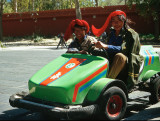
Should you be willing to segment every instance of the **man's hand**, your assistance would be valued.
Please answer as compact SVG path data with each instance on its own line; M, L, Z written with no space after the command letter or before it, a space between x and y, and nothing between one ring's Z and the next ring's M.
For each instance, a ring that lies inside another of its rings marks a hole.
M79 53L79 50L76 48L68 48L67 52L65 53Z
M79 51L68 51L65 53L79 53Z
M78 52L81 54L88 54L88 52L83 50Z
M65 53L77 53L84 54L88 54L88 52L83 50L81 51L68 51Z
M66 53L77 53L84 54L88 54L88 52L83 50L80 51L76 48L69 48Z
M94 43L95 45L95 47L102 49L100 48L108 49L108 46L105 44L99 41L98 41Z

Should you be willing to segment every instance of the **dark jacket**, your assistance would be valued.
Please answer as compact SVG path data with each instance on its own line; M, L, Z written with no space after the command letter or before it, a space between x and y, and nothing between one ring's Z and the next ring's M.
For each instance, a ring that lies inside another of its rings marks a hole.
M94 42L98 42L97 41L94 37L87 35L84 37L83 43L82 41L81 45L76 37L72 43L71 41L71 43L68 48L68 49L71 48L77 48L79 52L80 51L83 50L87 52L88 54L96 56L101 56L106 57L107 56L105 52L101 51L99 50L101 49L99 49L94 46L93 47Z
M85 39L81 42L83 43L79 43L78 39L76 37L73 42L72 41L68 48L76 48L80 51L83 50L88 52L89 50L89 49L94 42L96 42L96 39L94 37L86 35L84 38Z
M132 87L135 83L136 85L138 81L139 70L141 65L144 60L144 58L140 55L139 51L140 53L140 47L141 47L138 33L134 31L134 30L130 28L131 29L124 29L121 31L122 41L121 50L120 52L127 56L128 60L127 65L128 75L127 84L128 88Z

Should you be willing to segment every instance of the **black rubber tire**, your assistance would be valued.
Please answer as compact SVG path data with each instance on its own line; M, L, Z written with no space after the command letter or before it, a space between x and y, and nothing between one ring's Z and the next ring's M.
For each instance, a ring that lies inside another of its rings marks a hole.
M99 102L99 108L100 112L99 115L101 116L101 120L103 118L105 120L121 120L125 114L127 105L127 99L125 94L123 90L118 87L112 87L108 89L103 93L103 94Z
M19 92L10 96L9 101L10 105L13 107L15 107L15 104L17 99L14 97L17 96L21 99L22 99L29 94L28 93L28 92L21 91L23 92Z
M153 81L150 82L150 90L151 96L149 98L150 103L153 104L158 103L160 100L160 76L156 77Z

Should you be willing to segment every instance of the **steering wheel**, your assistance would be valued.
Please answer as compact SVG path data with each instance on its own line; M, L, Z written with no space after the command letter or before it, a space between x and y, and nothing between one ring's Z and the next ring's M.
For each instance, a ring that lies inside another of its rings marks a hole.
M95 44L92 44L90 45L88 50L89 54L97 56L102 56L106 58L108 58L108 54L106 50L103 48L102 48L98 50L93 49L95 48Z

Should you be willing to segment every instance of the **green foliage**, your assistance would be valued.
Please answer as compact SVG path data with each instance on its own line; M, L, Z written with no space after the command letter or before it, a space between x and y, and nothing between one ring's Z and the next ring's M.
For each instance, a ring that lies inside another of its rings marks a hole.
M139 35L141 40L153 40L154 39L154 35L153 34L149 34L145 35L146 34L141 34Z
M125 0L100 0L99 2L99 6L106 6L119 5L125 5Z
M32 40L35 42L41 42L43 39L43 37L35 34L32 35Z
M43 39L43 37L37 36L38 37L34 38L34 42L41 42Z
M54 36L54 38L52 39L57 40L58 38L58 36Z
M147 18L148 17L152 16L153 18L153 20L158 20L160 9L160 0L128 0L128 4L130 7L134 4L136 4L136 8L141 16L143 16Z
M6 3L4 7L4 13L19 12L37 11L49 10L66 9L70 9L75 8L75 0L12 0L9 2L6 1ZM98 5L102 7L104 6L117 5L124 5L126 0L98 0ZM79 2L80 8L91 7L95 7L96 5L96 0L79 0Z
M0 40L0 47L3 48L5 47Z
M13 10L10 3L6 2L4 5L3 13L12 13L13 11Z
M9 3L11 6L12 11L15 12L16 12L16 8L17 10L17 12L21 12L28 11L29 4L29 0L11 0L11 2Z

